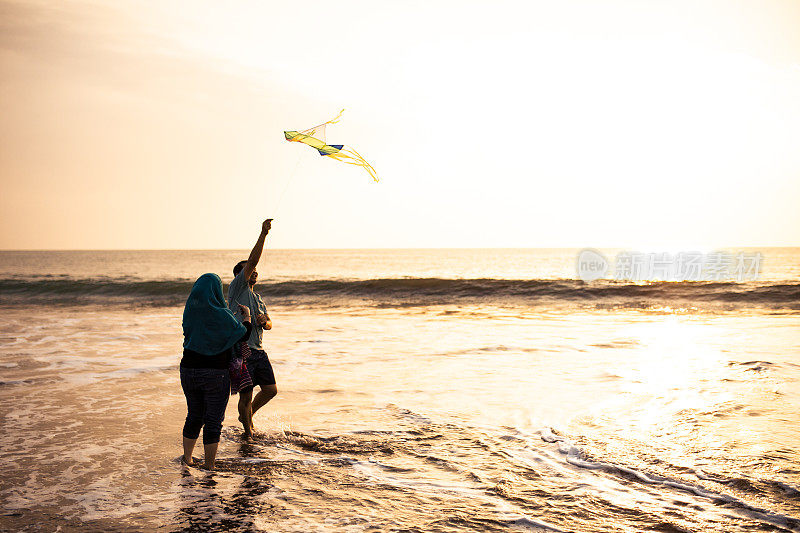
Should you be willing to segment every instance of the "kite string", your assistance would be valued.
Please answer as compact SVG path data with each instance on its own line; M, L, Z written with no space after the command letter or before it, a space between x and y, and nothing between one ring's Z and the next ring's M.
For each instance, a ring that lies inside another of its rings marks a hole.
M293 170L285 181L282 192L279 197L274 209L273 218L277 218L278 213L281 206L283 198L287 190L289 185L293 178L298 168L301 161L302 156L299 154L296 163Z

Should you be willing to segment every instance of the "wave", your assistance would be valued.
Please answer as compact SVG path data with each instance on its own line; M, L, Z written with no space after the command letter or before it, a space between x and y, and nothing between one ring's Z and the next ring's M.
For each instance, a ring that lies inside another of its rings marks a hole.
M541 439L545 442L557 444L560 453L564 455L567 463L583 469L604 471L624 479L648 485L657 485L693 494L709 500L716 504L739 510L741 515L794 531L800 530L800 520L791 516L770 510L728 494L716 491L703 485L665 475L650 473L620 464L591 459L585 451L575 445L566 438L553 432L552 428L545 428L540 433ZM709 476L701 471L693 471L698 479L725 485L739 489L748 496L758 496L763 504L765 494L764 487L773 489L773 496L782 499L792 496L793 486L776 480L767 479L759 482L760 486L744 477L725 479L720 476L715 477Z
M348 484L348 504L361 497L364 503L414 496L424 514L432 507L445 508L456 499L463 514L434 518L434 523L425 519L417 530L506 531L512 527L541 531L688 531L680 524L696 526L691 530L736 531L767 530L800 531L800 521L792 515L797 508L791 486L775 479L752 481L745 475L728 480L659 460L660 468L645 468L623 452L612 461L596 458L586 449L548 426L532 433L509 427L493 429L433 420L422 414L389 403L385 412L400 424L393 429L361 430L350 433L318 435L286 429L257 437L249 446L255 456L218 459L218 471L248 476L252 480L272 480L279 469L286 478L302 479L306 487L325 478L326 484L310 494L336 503L335 485L349 472L358 473L360 483ZM614 524L607 528L594 523L598 516L614 516ZM239 427L225 426L226 437L238 440L242 433ZM497 515L485 514L486 508L503 508L505 521L497 522ZM368 493L360 492L366 479Z
M464 304L481 304L546 306L560 304L596 308L652 308L662 307L698 309L758 308L800 310L800 282L666 282L632 283L604 280L589 283L572 279L536 279L526 280L492 279L395 278L390 279L340 280L294 280L260 283L255 290L273 305L294 304L333 306L352 305L402 306L415 305ZM14 304L59 303L77 303L110 300L156 305L177 305L184 302L194 281L177 279L170 280L92 279L70 279L42 277L29 279L0 279L0 303Z

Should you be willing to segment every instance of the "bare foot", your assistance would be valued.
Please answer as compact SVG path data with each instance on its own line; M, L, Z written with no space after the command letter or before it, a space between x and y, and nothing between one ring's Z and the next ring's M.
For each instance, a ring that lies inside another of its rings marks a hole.
M245 424L244 420L241 415L239 415L238 419L242 424L244 432L243 433L243 439L248 441L252 439L252 430L248 428L249 427Z
M182 455L181 460L182 464L192 467L197 467L198 465L198 461L193 458L190 458L187 462L187 459L183 456Z

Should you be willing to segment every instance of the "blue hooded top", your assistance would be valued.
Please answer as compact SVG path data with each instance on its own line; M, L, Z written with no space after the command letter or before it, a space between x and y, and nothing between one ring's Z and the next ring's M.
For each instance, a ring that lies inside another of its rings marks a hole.
M206 355L216 355L232 347L248 330L237 320L229 309L223 295L221 278L217 275L212 273L206 273L199 277L194 284L187 300L183 315L184 348Z

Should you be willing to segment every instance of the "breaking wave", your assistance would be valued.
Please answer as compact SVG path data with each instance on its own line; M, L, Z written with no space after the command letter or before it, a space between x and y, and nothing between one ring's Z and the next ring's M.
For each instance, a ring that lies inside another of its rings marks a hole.
M705 309L728 309L755 308L800 310L800 283L786 282L654 282L634 283L604 280L589 283L572 279L533 279L527 280L487 279L396 278L391 279L339 280L334 279L296 280L260 283L256 290L273 305L292 304L330 306L365 305L390 306L468 304L543 306L563 304L591 308L637 308L670 307ZM0 279L0 304L62 304L113 301L123 301L145 305L179 305L184 301L194 281L182 279L160 280L141 280L117 278L80 279L43 277L26 279Z

